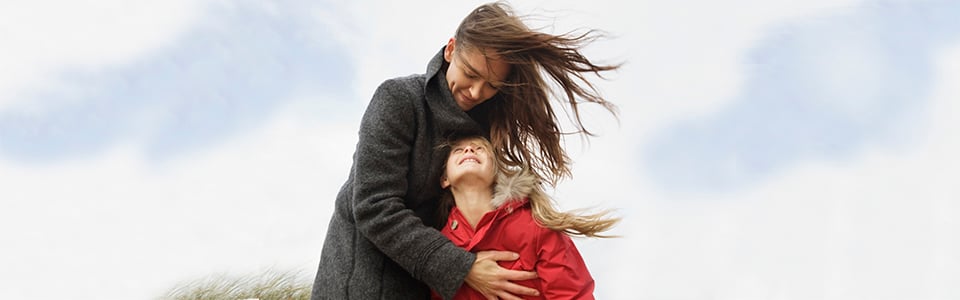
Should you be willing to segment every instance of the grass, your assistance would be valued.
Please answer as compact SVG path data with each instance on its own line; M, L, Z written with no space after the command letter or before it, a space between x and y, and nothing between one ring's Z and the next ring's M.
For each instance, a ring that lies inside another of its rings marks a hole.
M263 273L243 276L214 275L199 279L182 283L169 290L161 299L184 300L258 299L262 300L287 299L309 299L312 286L312 279L299 272L283 272L272 270L268 270Z

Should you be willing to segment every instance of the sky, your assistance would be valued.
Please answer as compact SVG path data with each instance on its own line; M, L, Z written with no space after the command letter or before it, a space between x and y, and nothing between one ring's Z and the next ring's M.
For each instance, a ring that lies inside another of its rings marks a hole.
M566 140L574 175L551 191L561 208L612 208L623 220L613 231L619 239L575 239L597 283L595 296L602 299L959 299L960 281L960 161L955 155L960 149L960 20L960 2L867 0L761 1L511 1L519 13L539 15L530 24L555 33L588 27L609 33L584 51L595 61L626 64L596 86L620 109L616 117L597 107L584 111L586 126L599 135L586 141L573 137ZM420 1L397 6L388 2L211 0L195 1L47 1L0 2L0 209L0 291L5 297L39 299L155 299L180 282L215 274L250 274L270 268L313 276L336 193L348 174L361 114L377 85L385 79L423 72L427 62L447 41L462 17L482 1Z

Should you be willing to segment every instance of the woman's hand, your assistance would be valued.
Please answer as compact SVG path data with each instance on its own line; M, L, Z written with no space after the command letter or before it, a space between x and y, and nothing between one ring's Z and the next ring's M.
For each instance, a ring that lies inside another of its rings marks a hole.
M513 281L527 280L538 278L535 272L512 270L508 270L501 267L497 264L497 261L510 261L518 259L519 255L513 252L501 251L483 251L477 253L476 260L466 277L465 281L469 286L483 294L488 299L522 300L517 295L537 296L540 293L535 289L523 286L512 282Z

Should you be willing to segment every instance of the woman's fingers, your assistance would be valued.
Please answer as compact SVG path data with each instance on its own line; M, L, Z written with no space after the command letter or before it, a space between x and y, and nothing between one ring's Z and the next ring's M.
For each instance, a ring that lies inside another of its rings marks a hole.
M482 294L488 299L495 299L498 297L505 300L522 299L516 295L538 296L540 292L535 289L527 287L512 282L517 281L528 280L538 278L535 272L504 269L495 262L500 261L509 261L516 260L519 256L515 252L501 251L483 251L477 253L477 257L473 267L465 280L466 283Z
M510 281L516 281L536 279L537 277L537 272L514 270L502 269L500 274L502 275L503 279Z
M485 260L502 261L510 261L515 260L519 258L518 254L514 252L504 251L496 251L492 250L490 251L482 251L477 253L477 261Z
M517 295L538 296L539 292L535 289L527 287L508 281L503 284L502 289L512 295ZM516 298L519 299L521 298Z

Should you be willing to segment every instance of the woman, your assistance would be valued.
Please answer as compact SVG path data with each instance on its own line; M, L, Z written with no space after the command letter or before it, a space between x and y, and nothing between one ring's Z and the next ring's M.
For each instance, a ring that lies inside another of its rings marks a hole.
M490 298L519 299L516 295L538 295L536 290L511 282L536 278L536 273L502 269L496 262L516 259L516 252L481 252L474 254L455 246L432 226L441 190L436 184L439 180L445 154L434 147L439 140L455 132L466 132L490 137L494 146L507 157L506 165L529 164L537 177L552 183L569 174L568 158L560 144L560 132L548 95L552 94L541 75L542 70L564 90L557 94L565 96L561 101L577 112L577 104L584 101L600 104L612 111L613 106L598 96L584 76L618 68L594 64L582 55L578 49L595 38L591 31L578 35L550 35L531 30L503 3L481 5L465 18L447 44L428 64L425 74L387 80L377 89L363 117L350 175L338 194L333 215L330 220L312 295L312 299L428 299L432 288L445 298L450 298L464 282Z
M497 160L500 156L494 154L492 146L484 137L474 136L458 139L449 144L449 156L446 161L445 172L441 180L441 187L445 189L442 207L453 204L453 208L441 209L441 216L448 216L446 224L440 231L455 244L469 251L486 250L504 250L518 252L520 259L500 265L512 270L532 270L538 274L538 278L515 283L539 290L545 299L593 299L594 283L578 250L568 235L602 237L599 233L607 230L617 223L618 219L606 218L603 213L591 215L579 215L556 210L535 177L524 169L514 170L502 168ZM481 293L467 286L462 286L453 298L458 300L477 299L486 299ZM542 297L526 297L536 299Z

